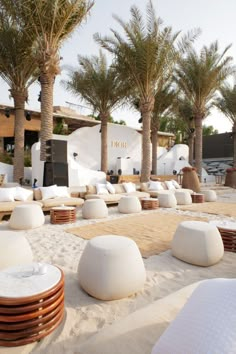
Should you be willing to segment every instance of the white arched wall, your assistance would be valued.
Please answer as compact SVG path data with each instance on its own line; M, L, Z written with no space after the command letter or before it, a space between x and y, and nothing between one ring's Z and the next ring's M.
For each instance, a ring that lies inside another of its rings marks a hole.
M140 172L141 166L141 142L142 136L134 129L126 126L114 124L108 124L108 170L112 170L117 174L117 158L119 157L123 159L129 158L129 169L132 170L131 175L133 172L133 167ZM100 125L96 125L98 126L81 128L73 132L68 138L68 153L71 157L74 153L78 154L78 160L81 166L88 167L94 170L100 170L101 162L101 140ZM129 174L131 173L126 173L122 170L122 174Z
M171 150L168 151L161 155L157 162L157 174L160 175L169 175L173 174L173 170L177 171L177 174L183 167L188 166L190 166L188 162L189 150L188 146L184 144L178 144L173 146Z

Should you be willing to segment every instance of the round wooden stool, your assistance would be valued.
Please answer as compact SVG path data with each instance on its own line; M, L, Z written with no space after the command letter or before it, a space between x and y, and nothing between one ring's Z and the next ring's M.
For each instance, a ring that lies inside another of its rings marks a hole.
M50 222L53 224L59 224L72 223L76 221L76 208L74 207L65 206L61 206L59 207L55 207L51 208L50 213Z
M0 272L0 346L11 347L23 345L37 341L46 336L59 326L63 319L64 311L64 277L63 273L58 267L48 264L33 263L26 266L19 266L7 268Z
M191 194L192 202L193 203L203 203L205 201L204 194L198 193L193 193L195 194Z
M159 202L157 198L143 198L142 197L141 202L142 209L149 210L153 209L157 209L159 206Z

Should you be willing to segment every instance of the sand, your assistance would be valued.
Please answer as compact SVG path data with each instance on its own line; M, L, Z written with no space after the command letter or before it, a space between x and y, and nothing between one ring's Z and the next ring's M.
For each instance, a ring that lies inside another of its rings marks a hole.
M173 258L170 251L144 259L147 275L147 280L143 289L139 293L128 298L114 301L99 301L87 295L78 285L77 269L79 260L85 246L88 241L66 232L68 225L51 225L47 214L45 226L24 232L32 248L36 262L46 262L60 266L65 274L65 317L63 322L57 330L39 342L20 347L12 348L0 347L0 354L26 354L30 353L65 354L104 354L108 353L115 354L121 349L122 354L148 354L156 340L182 307L196 285L195 283L209 278L235 278L236 270L236 253L225 252L223 259L218 264L206 268L194 266ZM162 209L163 213L200 217L205 217L209 220L222 219L236 222L236 217L218 216L206 213L169 209ZM77 227L102 221L100 220L83 220L78 209L77 222L70 226ZM109 207L109 220L128 217L130 216L118 214L117 207ZM235 189L231 194L221 195L221 201L234 201L236 196ZM0 223L0 232L8 229L8 221ZM143 216L151 211L142 211ZM158 209L155 213L161 213Z

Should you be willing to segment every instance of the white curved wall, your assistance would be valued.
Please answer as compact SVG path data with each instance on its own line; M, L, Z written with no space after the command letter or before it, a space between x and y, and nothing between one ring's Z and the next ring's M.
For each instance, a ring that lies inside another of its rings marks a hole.
M157 174L160 175L166 175L173 174L173 170L176 170L178 174L180 169L186 166L189 166L188 159L189 153L189 149L187 145L183 144L177 144L172 147L172 149L161 155L157 162ZM184 158L180 160L179 161L180 158Z

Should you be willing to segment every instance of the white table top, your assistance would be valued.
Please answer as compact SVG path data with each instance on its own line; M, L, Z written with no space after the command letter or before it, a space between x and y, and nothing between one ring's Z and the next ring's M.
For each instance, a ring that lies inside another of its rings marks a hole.
M60 281L61 277L61 273L60 269L52 265L44 263L30 263L32 264L19 266L11 267L4 269L0 272L0 297L17 298L22 297L26 297L36 295L48 290L54 286Z
M210 221L209 223L214 225L222 229L229 230L235 230L236 232L236 222L227 221L213 220L214 221Z
M60 211L66 210L64 211L69 210L74 210L75 208L75 207L60 205L62 206L53 207L50 209L55 210L62 210Z

